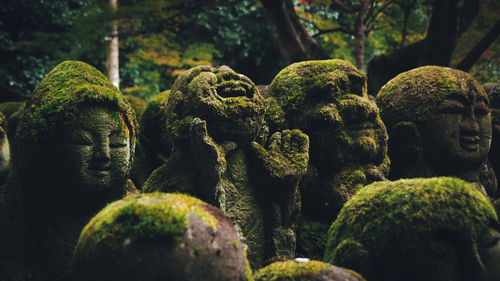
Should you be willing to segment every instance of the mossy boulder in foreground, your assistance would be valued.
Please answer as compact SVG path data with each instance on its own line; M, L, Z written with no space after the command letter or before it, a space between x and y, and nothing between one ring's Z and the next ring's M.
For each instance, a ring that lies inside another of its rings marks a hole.
M298 261L299 259L295 261L291 260L282 262L276 262L257 271L254 276L256 281L365 281L365 279L355 272L326 263L318 261Z
M153 193L127 197L122 200L111 203L92 219L82 232L74 253L74 275L77 280L141 280L145 281L162 280L193 280L234 281L253 280L243 247L233 226L220 210L188 195L176 194Z
M488 274L495 278L494 272L498 270L498 237L499 225L495 211L488 198L479 192L474 185L456 178L443 177L424 179L420 178L401 180L393 182L377 182L367 186L361 190L346 204L329 230L327 246L324 261L355 270L371 281L410 280L491 280L483 279Z

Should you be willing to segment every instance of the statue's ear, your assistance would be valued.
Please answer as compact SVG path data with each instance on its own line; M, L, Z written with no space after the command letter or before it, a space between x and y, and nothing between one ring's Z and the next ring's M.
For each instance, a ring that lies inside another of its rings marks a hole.
M392 167L406 167L414 165L418 161L422 154L422 143L420 135L416 126L413 122L400 122L395 124L389 132L388 149L388 154L392 163Z
M361 275L368 280L376 280L376 273L375 268L371 260L369 252L362 244L356 241L350 239L346 239L341 242L335 249L333 252L328 253L328 250L325 254L324 261L333 264L333 265L353 270L357 272Z

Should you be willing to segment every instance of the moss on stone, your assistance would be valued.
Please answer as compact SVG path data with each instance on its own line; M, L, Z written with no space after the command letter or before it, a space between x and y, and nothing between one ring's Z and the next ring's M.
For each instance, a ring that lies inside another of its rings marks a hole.
M241 139L248 143L256 138L262 128L265 109L264 100L260 95L255 85L246 77L237 73L225 66L219 68L208 66L200 66L191 69L182 74L175 82L170 95L165 117L167 132L172 140L178 143L187 140L190 122L197 117L207 122L207 127L211 136L218 141L230 139Z
M364 280L360 275L353 271L337 268L330 264L318 261L298 262L290 260L291 261L276 262L257 271L254 276L256 281L302 281L323 280ZM331 278L321 279L320 276L327 276ZM347 278L345 275L352 275ZM342 274L344 278L339 278Z
M324 261L356 270L369 280L401 280L404 276L410 280L422 280L423 276L428 280L447 280L457 272L446 271L447 261L452 260L457 253L466 264L477 262L478 255L476 242L481 234L489 228L498 228L498 220L494 208L486 197L472 184L456 178L423 178L398 180L394 182L376 182L363 188L346 203L329 231ZM449 246L453 249L450 257ZM389 275L393 279L386 279Z
M132 196L128 196L121 200L110 204L96 215L87 225L83 230L80 236L75 252L79 255L93 256L92 251L98 250L103 247L117 251L123 247L122 243L127 239L133 239L133 241L164 239L169 239L174 240L184 234L189 224L188 215L194 214L202 219L204 223L212 228L215 233L217 231L218 223L217 218L207 212L204 208L207 204L202 201L187 195L177 194L150 193Z
M139 120L139 118L144 110L147 104L144 100L135 96L131 95L123 95L125 98L129 103L133 110L135 114L136 119Z
M6 102L0 103L0 112L2 112L7 119L14 113L18 111L23 109L25 105L25 102L19 101L13 101L9 102Z
M23 152L29 157L38 150L41 144L54 142L61 125L78 120L80 108L85 105L99 105L108 106L119 113L123 119L130 133L131 150L135 148L135 139L137 132L137 122L129 104L120 92L103 74L93 67L82 62L74 61L65 61L56 66L52 71L48 73L35 89L26 104L24 115L22 119L22 126L17 141L22 141L29 144L34 149Z
M366 76L348 62L343 60L334 59L332 60L310 61L295 63L285 68L275 77L270 86L269 95L276 98L287 113L292 112L303 112L310 105L311 101L340 99L344 96L352 92L351 86L353 82L366 81ZM364 83L363 89L357 89L360 93L367 94L366 83ZM333 93L336 96L329 96Z
M389 131L393 126L399 122L412 122L419 124L434 111L436 106L440 105L446 96L456 94L463 92L478 91L478 95L488 100L487 96L480 84L469 74L459 70L438 66L424 66L399 74L383 86L377 95L377 103L380 109L380 114Z

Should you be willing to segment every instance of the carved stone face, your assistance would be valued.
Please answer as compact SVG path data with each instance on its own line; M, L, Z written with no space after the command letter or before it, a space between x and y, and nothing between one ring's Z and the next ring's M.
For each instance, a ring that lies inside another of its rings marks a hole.
M59 166L67 187L76 187L84 194L95 194L101 197L105 196L117 199L124 194L123 187L127 179L130 165L130 147L129 132L120 115L116 112L102 106L93 106L81 109L81 117L77 122L67 126L65 142L59 150Z
M235 140L245 142L250 142L254 140L260 131L263 124L264 110L263 100L252 81L244 75L239 74L227 67L220 67L211 72L205 72L194 79L191 83L198 83L196 98L199 105L197 114L207 114L199 118L206 118L208 133L218 141L229 140ZM200 82L207 78L211 79L211 90L207 91L206 85Z
M480 238L479 247L479 252L483 263L487 272L488 278L490 278L486 280L500 280L500 233L496 230L490 229L487 233Z
M469 169L478 165L484 162L488 154L490 147L492 131L491 130L491 117L488 102L485 96L478 94L478 89L471 85L470 87L463 88L458 92L447 94L440 103L435 106L433 111L426 122L420 129L423 138L424 156L437 170L456 170Z
M167 131L174 142L184 142L189 127L189 123L195 116L207 122L208 133L217 143L228 140L240 143L250 143L258 136L264 123L265 104L253 82L245 76L237 73L226 66L216 68L208 66L200 66L191 69L182 74L175 82L170 94L166 112Z
M366 77L358 74L347 72L332 81L325 82L337 85L342 85L345 94L339 92L337 88L330 89L327 95L323 95L306 115L306 128L303 128L310 137L311 141L311 152L315 159L334 159L340 166L349 163L369 163L380 164L384 158L386 152L387 134L385 127L380 118L378 109L373 99L370 99L366 92Z

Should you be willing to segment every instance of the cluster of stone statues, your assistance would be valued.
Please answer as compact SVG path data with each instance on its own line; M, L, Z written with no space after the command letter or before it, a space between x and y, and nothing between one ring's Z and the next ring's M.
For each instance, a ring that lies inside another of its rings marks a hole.
M376 94L368 95L366 75L344 60L296 62L282 70L274 79L264 96L249 78L226 67L199 66L188 70L178 77L171 89L157 95L147 103L121 94L102 73L85 63L72 61L62 62L46 75L26 102L0 104L0 180L4 183L0 189L0 281L180 280L259 280L344 280L348 281L425 280L500 280L500 225L495 207L500 208L496 171L500 170L500 84L482 87L471 75L457 70L435 66L425 66L397 75Z

